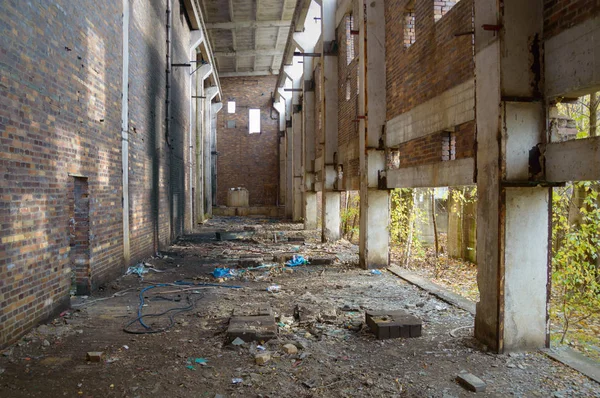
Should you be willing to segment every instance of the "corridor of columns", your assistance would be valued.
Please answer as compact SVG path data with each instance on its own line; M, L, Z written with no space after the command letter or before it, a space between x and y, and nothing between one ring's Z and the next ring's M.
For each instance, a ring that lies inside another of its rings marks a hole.
M599 338L598 217L590 230L582 227L598 213L597 189L600 178L600 135L597 128L600 105L600 4L598 0L385 0L119 0L70 2L65 0L7 1L0 9L0 295L0 397L51 396L469 396L474 391L483 396L600 396L600 367L581 352L596 351ZM457 257L471 268L454 292L420 274L413 247L434 258L437 278L439 258ZM569 315L591 324L580 339L588 345L563 344L569 326L568 297L588 300ZM558 193L569 196L565 217L558 217ZM423 214L433 219L431 247L425 245L428 231ZM584 240L589 246L564 254L564 247ZM561 340L555 326L560 314L566 322ZM567 272L584 264L588 274L572 276ZM445 219L436 220L437 206L447 206ZM438 249L438 228L443 229L442 251ZM464 213L451 215L457 205Z

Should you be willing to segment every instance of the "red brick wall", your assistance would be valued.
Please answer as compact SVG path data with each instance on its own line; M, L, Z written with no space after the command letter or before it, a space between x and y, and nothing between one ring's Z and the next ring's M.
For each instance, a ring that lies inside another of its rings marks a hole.
M226 205L227 192L230 188L241 187L248 189L250 205L276 205L279 179L278 142L279 119L276 111L272 109L271 97L273 88L276 84L277 76L267 76L265 77L249 77L227 78L221 79L221 86L223 94L224 108L218 113L217 126L217 152L219 153L217 163L217 205ZM250 108L258 108L261 112L261 134L248 134L248 114ZM230 98L236 101L236 114L227 114L226 103ZM235 128L227 128L227 121L233 121L237 124Z
M338 91L338 145L339 147L338 160L343 165L344 177L359 176L358 147L359 139L357 118L358 116L358 95L357 91L358 79L357 70L358 72L358 35L351 35L350 30L358 30L357 23L357 19L350 27L350 15L346 15L338 27L337 32L337 38L339 45L338 68L338 76L339 80ZM348 57L348 47L353 46L353 56Z
M3 2L0 25L0 230L0 347L16 339L37 323L68 305L74 259L89 257L89 263L77 273L78 280L95 288L123 272L121 145L122 63L122 0L105 0L100 8L97 1L34 0ZM155 248L154 231L165 243L181 229L183 205L174 202L171 194L183 192L184 151L188 127L189 95L186 86L188 79L183 71L175 71L172 91L172 129L167 138L164 129L165 43L166 0L153 0L131 11L130 34L130 201L132 262L152 254ZM187 24L180 19L179 2L174 2L173 49L175 59L187 59L189 40ZM87 199L76 213L74 195L84 196L85 189L75 189L74 176L87 179ZM74 227L71 221L86 223L85 211L89 213L88 226ZM88 228L89 248L85 248L85 232ZM170 209L176 212L171 222Z
M547 39L567 29L588 19L596 17L600 14L600 0L544 0L544 37Z
M386 65L387 87L387 120L391 119L459 84L474 77L474 69L472 39L471 35L455 37L454 34L473 30L472 23L472 0L463 0L454 5L440 21L434 22L434 7L437 2L433 0L415 0L416 40L409 48L405 48L403 23L407 0L391 0L386 2Z
M443 157L444 153L444 135L448 133L440 132L406 142L400 145L398 149L400 153L400 162L399 167L409 167L418 165L438 162L444 160L452 160ZM475 152L475 122L473 121L456 126L456 130L453 134L455 149L455 155L454 159L473 157Z

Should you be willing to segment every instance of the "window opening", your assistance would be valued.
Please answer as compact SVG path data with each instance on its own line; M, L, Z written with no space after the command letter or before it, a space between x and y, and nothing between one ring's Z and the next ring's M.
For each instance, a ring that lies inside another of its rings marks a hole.
M260 109L250 109L249 112L249 133L252 134L256 133L260 133Z

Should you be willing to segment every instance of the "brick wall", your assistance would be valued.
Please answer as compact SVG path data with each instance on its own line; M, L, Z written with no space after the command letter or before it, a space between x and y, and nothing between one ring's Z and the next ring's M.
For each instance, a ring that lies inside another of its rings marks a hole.
M400 155L399 168L450 160L473 157L475 152L475 143L474 139L475 135L475 121L472 121L456 126L456 132L450 133L452 146L449 149L447 145L447 137L449 133L443 132L432 134L400 144L398 148ZM451 149L454 156L446 156Z
M408 0L391 0L386 2L386 65L387 87L387 120L391 119L459 84L473 78L474 74L472 35L454 37L455 33L472 31L472 1L463 0L454 5L440 21L434 22L434 8L438 2L433 0L415 0L415 18L416 40L409 48L405 48L403 23Z
M339 45L338 68L338 76L339 80L338 91L338 163L343 165L344 177L344 182L350 184L351 177L359 177L359 155L358 146L359 142L358 125L355 121L358 116L358 35L352 35L350 30L358 30L357 23L353 15L349 14L343 18L337 29L337 38ZM353 188L347 185L345 189L357 189L358 185Z
M33 326L68 305L72 274L78 285L93 289L123 272L121 146L122 33L122 0L105 0L100 8L97 1L35 0L27 1L4 1L0 18L0 208L0 347L12 341ZM130 186L132 263L153 253L156 246L154 231L166 243L180 228L182 205L175 205L167 192L183 192L181 173L185 160L182 150L188 125L186 110L189 105L184 74L174 76L172 126L169 137L172 150L168 150L164 126L164 86L166 0L142 1L132 0L130 31ZM184 60L189 56L181 51L189 44L187 25L180 20L179 2L174 2L174 52ZM170 218L170 208L175 210L174 223Z
M473 10L472 1L392 0L386 3L386 55L387 91L387 145L399 149L399 167L406 167L474 156L475 136L474 107L474 85L473 36L468 34L459 36L454 34L472 31ZM407 13L414 14L415 42L406 39L404 25L409 19ZM452 131L453 157L444 156L448 141L447 133L443 131Z
M221 83L224 104L229 100L236 100L236 114L228 114L225 105L222 111L218 113L217 124L217 205L226 205L227 192L230 188L245 187L249 192L249 202L251 206L258 205L276 205L279 179L278 139L279 121L277 112L272 109L271 94L277 80L277 76L258 77L222 78ZM249 134L248 125L249 108L261 110L261 134ZM235 123L235 128L228 128L228 122Z
M544 38L547 39L575 25L583 22L591 18L600 16L600 0L544 0Z

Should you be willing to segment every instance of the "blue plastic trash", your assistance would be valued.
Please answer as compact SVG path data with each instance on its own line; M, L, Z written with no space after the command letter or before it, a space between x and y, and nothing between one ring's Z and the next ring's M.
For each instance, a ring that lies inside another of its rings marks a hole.
M232 271L228 268L222 268L216 267L212 274L215 278L221 278L225 277L230 276L231 272Z
M381 271L377 269L372 269L370 273L373 275L382 275L382 272Z
M308 261L301 255L294 255L292 259L285 263L286 266L293 267L308 264Z

